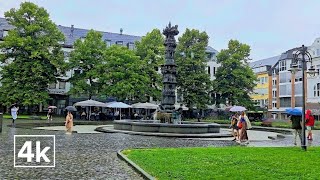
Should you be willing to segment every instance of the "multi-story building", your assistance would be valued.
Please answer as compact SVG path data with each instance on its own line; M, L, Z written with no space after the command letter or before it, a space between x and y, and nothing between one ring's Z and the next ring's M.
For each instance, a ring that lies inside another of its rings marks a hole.
M301 108L303 103L302 98L302 71L299 71L294 74L289 71L290 70L293 57L293 55L297 50L299 48L294 48L282 53L277 63L274 64L270 69L268 73L270 86L268 91L269 93L269 102L268 106L269 112L272 117L276 119L287 119L288 116L285 111L288 108ZM307 109L311 109L316 119L319 119L320 111L319 113L320 103L320 83L320 78L319 73L313 77L308 76L306 72L305 80L306 84L305 83L306 107ZM316 39L315 41L308 49L313 58L313 64L319 72L320 64L320 46L319 39ZM301 62L297 62L300 69L301 67ZM311 64L307 62L307 68L309 68Z
M273 57L256 61L250 63L249 66L250 66L257 77L256 87L255 87L253 92L250 96L254 102L255 102L257 107L265 109L268 103L269 98L268 93L269 86L268 72L272 66L274 64L278 61L280 56L277 56Z
M67 72L65 77L62 78L58 83L50 84L48 88L51 99L50 105L54 105L58 107L57 111L59 115L67 105L71 105L79 101L84 100L88 97L76 98L68 95L67 93L73 85L66 81L76 73L81 73L81 70L76 69ZM89 30L85 29L77 28L72 25L70 27L58 25L58 29L65 35L65 42L60 42L63 48L62 49L65 55L65 60L67 61L69 57L70 52L74 50L73 47L73 43L78 39L86 38L85 37ZM135 49L135 41L140 41L141 37L139 36L129 35L123 34L123 30L120 28L120 33L102 32L102 38L106 43L108 47L115 44L116 45L125 46L130 49ZM210 75L211 79L214 79L214 75L218 66L219 66L216 62L216 56L218 52L214 49L208 45L206 51L208 59L208 72ZM4 18L0 18L0 43L7 34L9 30L14 28ZM42 108L41 104L39 110L42 111L43 107ZM105 99L101 101L106 101Z
M76 73L81 73L76 69L67 72L65 77L63 77L61 81L53 84L50 84L48 88L50 96L52 99L50 103L51 105L55 105L59 108L57 110L58 114L62 113L64 108L68 105L71 105L78 101L86 99L88 97L78 98L70 97L67 93L70 89L72 85L68 82L66 80L73 76ZM69 27L59 25L58 28L65 36L65 42L60 42L62 46L62 49L65 55L65 60L67 61L69 57L70 52L73 51L73 43L78 39L85 38L85 37L89 30L86 29L76 28L72 25ZM139 41L142 38L139 36L128 35L121 33L124 31L120 28L120 33L102 32L102 38L106 43L108 47L114 44L127 47L130 49L134 49L135 47L134 45L135 41ZM15 28L9 24L4 18L0 18L0 43L7 34L9 30ZM40 104L39 110L42 111L43 108Z

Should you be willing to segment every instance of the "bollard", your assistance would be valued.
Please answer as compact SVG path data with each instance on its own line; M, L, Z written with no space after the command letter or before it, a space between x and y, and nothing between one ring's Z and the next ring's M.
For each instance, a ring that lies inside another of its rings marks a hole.
M3 117L3 113L0 113L0 134L2 131L2 127Z

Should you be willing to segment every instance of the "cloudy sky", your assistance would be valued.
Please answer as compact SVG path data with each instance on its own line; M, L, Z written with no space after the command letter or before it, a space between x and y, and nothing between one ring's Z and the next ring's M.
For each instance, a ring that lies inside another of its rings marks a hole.
M72 24L76 27L113 32L119 32L120 27L124 29L124 33L141 36L155 28L163 29L170 20L174 25L178 23L180 34L184 32L186 28L193 28L208 32L210 39L208 44L218 50L226 48L227 44L230 39L236 39L251 46L251 57L254 61L278 55L287 50L294 47L301 46L302 44L311 45L315 38L320 37L320 16L319 12L320 0L224 0L160 0L156 1L152 0L28 0L37 4L47 9L52 19L56 24L68 26ZM0 0L0 17L4 17L4 12L12 8L17 8L23 0Z

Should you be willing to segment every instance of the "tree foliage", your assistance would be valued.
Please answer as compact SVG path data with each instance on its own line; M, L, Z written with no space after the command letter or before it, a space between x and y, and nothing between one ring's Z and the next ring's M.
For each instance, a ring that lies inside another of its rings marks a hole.
M94 96L98 95L102 85L98 81L99 76L100 78L101 73L98 67L105 63L105 58L104 54L107 48L105 43L102 39L102 34L94 30L90 30L84 39L79 39L75 41L74 46L74 51L70 52L70 57L68 65L68 70L76 70L70 81L72 83L72 87L70 90L70 94L77 96L88 96L90 100Z
M185 33L179 38L179 42L175 56L176 62L178 66L177 73L178 91L183 97L183 101L187 106L191 108L195 106L199 109L206 108L206 106L209 102L210 97L209 92L211 85L210 77L206 70L206 62L207 62L205 50L208 45L208 35L204 32L199 32L199 30L191 29L186 29Z
M136 55L134 51L127 49L129 48L113 45L105 51L106 64L101 64L99 68L101 72L102 72L98 82L102 84L102 93L111 96L116 97L119 101L128 100L138 102L146 101L148 100L147 96L150 80L144 68L146 66L145 62L140 60L140 57Z
M2 43L0 43L0 49L2 49L4 53L0 55L0 60L3 64L1 74L1 83L0 94L2 103L7 105L18 102L26 106L35 105L46 102L49 98L48 85L56 82L58 77L64 72L64 57L59 42L64 41L64 35L60 32L55 24L50 20L49 15L45 9L29 2L25 2L21 4L19 9L12 9L6 12L5 13L5 18L10 24L14 26L14 29L10 30Z
M153 97L154 100L158 100L161 98L162 82L162 75L159 73L157 71L160 66L160 65L164 64L164 54L165 48L163 44L164 42L164 38L159 29L153 29L152 31L148 33L142 38L140 42L138 41L134 44L136 44L136 53L146 65L145 70L149 77L151 82L149 87L147 91L147 95Z
M214 81L214 91L221 94L222 99L227 99L230 105L239 105L246 106L248 109L254 105L249 96L255 86L256 77L253 71L248 65L246 61L250 54L250 45L243 44L236 40L230 40L228 45L228 49L224 49L218 54L217 58L217 62L221 64L221 66L217 68L216 75L215 73L216 78Z

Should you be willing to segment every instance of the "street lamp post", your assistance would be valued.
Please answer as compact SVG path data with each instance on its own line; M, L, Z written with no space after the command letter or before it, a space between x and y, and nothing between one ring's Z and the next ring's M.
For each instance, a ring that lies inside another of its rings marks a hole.
M305 73L307 69L307 62L310 62L311 64L311 65L307 73L313 76L317 73L315 70L314 66L312 64L312 60L311 54L307 51L307 46L306 48L303 44L302 47L297 50L295 54L293 54L293 60L292 58L291 68L289 71L294 74L298 71L300 71L299 67L298 66L298 62L301 62L302 76L302 134L301 147L303 150L307 150L306 143L305 124L305 108L306 104L305 89Z

